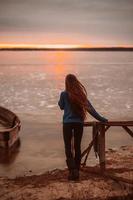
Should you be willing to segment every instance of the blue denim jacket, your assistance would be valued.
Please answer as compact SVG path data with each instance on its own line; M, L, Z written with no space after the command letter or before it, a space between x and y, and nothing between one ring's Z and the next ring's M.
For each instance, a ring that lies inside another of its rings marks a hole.
M63 123L77 122L82 123L84 122L80 117L73 113L71 108L68 94L66 91L62 91L64 92L61 92L60 97L58 104L61 110L64 110L63 121ZM92 105L88 99L88 110L89 114L90 114L96 119L103 122L107 122L108 121L107 119L103 117L99 114L97 112Z

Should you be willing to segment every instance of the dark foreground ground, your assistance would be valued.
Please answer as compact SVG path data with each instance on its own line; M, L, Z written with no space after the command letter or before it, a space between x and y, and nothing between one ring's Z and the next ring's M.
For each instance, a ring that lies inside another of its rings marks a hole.
M61 170L58 169L51 171L46 172L45 174L28 176L21 177L17 177L14 179L5 178L1 177L0 180L0 200L13 200L11 199L18 200L115 200L119 199L126 200L133 200L133 147L129 146L122 146L118 151L114 149L110 149L106 152L107 164L107 170L104 176L100 174L99 170L99 166L89 167L88 166L81 169L80 177L80 181L77 182L67 181L67 176L68 172L67 169Z

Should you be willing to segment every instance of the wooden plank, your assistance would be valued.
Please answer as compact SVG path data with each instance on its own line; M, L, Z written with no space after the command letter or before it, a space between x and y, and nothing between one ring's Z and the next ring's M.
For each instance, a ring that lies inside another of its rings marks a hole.
M105 131L106 132L110 127L111 126L106 126Z
M93 127L92 133L93 135L92 134L93 138L93 139L89 145L89 147L87 149L86 156L84 161L82 165L85 166L86 164L87 159L89 155L90 151L92 147L95 143L95 142L97 135L97 128L95 124Z
M122 126L124 130L126 130L127 133L132 137L133 137L133 132L126 126Z
M102 124L99 128L100 133L99 136L99 154L100 164L101 172L104 173L105 171L105 126L103 125Z
M84 126L86 127L90 126L94 126L95 124L99 124L99 122L97 121L93 121L89 122L84 122Z
M85 121L84 126L92 126L96 124L98 125L103 124L107 126L133 126L133 121L111 121L105 122L93 121L91 122L86 122Z
M133 180L132 180L125 178L119 176L119 177L113 173L109 172L105 172L104 175L104 177L110 178L118 182L123 182L133 185Z
M109 172L108 168L104 174L104 177L115 180L115 181L120 182L121 182L133 185L133 180L125 178L118 176L114 173L110 171ZM101 170L100 172L99 168L95 167L86 166L88 167L81 168L82 171L93 174L97 174L97 175L101 176Z
M104 122L106 123L102 122L96 121L93 121L89 122L85 122L84 125L86 127L91 127L92 125L93 129L93 133L96 126L97 128L97 132L99 129L99 150L98 148L99 157L101 172L104 173L105 171L105 163L106 165L105 156L105 132L112 126L118 126L123 127L124 130L132 137L133 137L133 131L127 126L132 126L133 128L133 121L114 121ZM91 148L90 147L94 144L95 140L93 139L89 145L89 147L83 152L82 156L85 156L83 155L87 154L86 156L85 163L86 161Z
M91 149L93 145L93 141L92 141L87 149L86 154L86 156L84 162L83 161L82 166L86 166L86 162ZM83 155L82 153L81 157L82 159L82 155Z
M99 157L99 145L98 147L99 143L99 128L96 124L94 127L93 125L93 134L92 132L93 136L94 142L93 146L96 158L97 158L98 155Z
M107 125L112 126L124 126L122 125L129 126L133 126L133 121L110 121L106 123Z
M82 152L81 157L81 158L84 157L85 153L86 155L88 151L90 151L88 150L92 148L94 141L95 140L92 140L87 148Z
M92 141L89 143L88 147L82 152L82 154L81 154L81 158L84 157L85 154L87 154L87 152L90 151L92 146L92 147L96 138L96 135L97 135L97 127L96 126L93 126L93 132L92 132L94 135L93 135L93 138ZM90 149L90 150L89 150Z

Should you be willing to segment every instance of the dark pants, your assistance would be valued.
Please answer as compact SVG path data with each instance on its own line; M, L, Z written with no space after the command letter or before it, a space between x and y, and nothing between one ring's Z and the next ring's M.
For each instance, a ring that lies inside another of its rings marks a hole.
M75 123L77 122L73 123L64 123L63 126L63 135L65 148L66 160L67 165L69 169L74 168L80 169L78 168L80 168L81 154L81 141L83 133L83 124L79 123ZM72 139L74 136L74 144L73 148L74 152L72 150Z

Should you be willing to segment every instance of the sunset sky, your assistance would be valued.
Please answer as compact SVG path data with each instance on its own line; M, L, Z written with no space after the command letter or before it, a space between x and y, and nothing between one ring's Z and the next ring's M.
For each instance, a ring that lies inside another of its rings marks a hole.
M0 2L0 44L77 44L95 46L99 46L103 45L107 46L116 45L114 46L124 45L133 45L133 0L4 0Z

